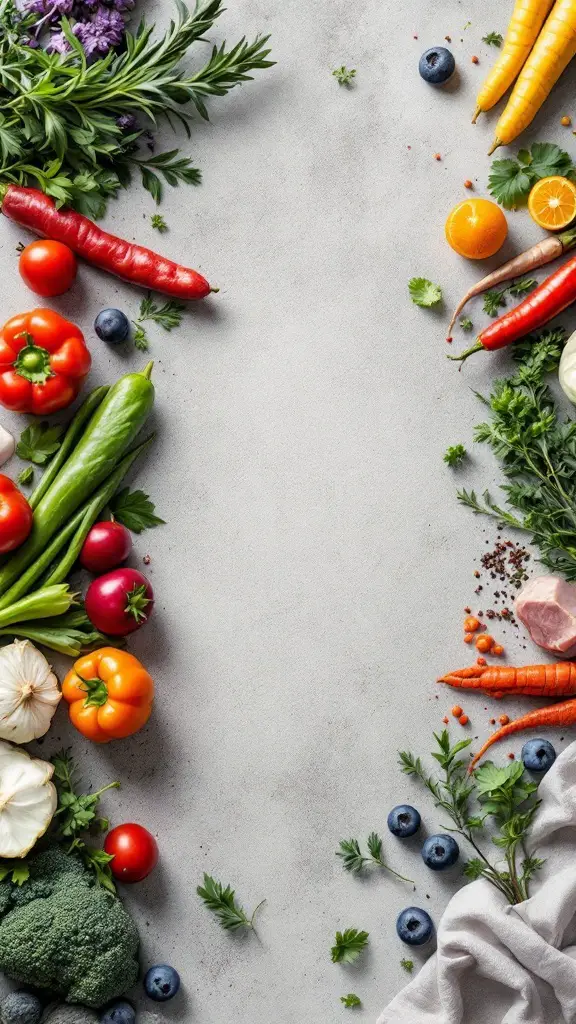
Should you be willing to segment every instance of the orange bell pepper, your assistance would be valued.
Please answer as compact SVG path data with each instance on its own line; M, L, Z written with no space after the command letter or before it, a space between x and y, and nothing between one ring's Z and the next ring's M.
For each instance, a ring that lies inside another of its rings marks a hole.
M79 732L94 742L102 743L132 735L146 723L151 713L154 693L154 684L150 675L136 658L127 652L110 647L103 647L78 659L62 683L62 695L69 705L70 720Z

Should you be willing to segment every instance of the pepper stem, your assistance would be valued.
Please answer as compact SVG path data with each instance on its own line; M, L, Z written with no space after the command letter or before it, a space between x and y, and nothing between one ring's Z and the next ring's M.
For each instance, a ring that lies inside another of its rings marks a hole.
M99 707L103 706L106 702L108 698L108 690L104 681L98 677L86 679L76 672L77 677L81 680L81 684L79 688L85 691L87 695L84 705L86 707L94 706Z
M477 340L473 346L466 350L462 353L458 355L447 355L447 358L453 361L459 361L461 362L465 360L471 355L475 353L484 349L484 347L481 341Z
M150 361L146 366L142 372L142 375L148 379L150 379L154 363L153 361Z
M479 115L482 113L482 108L478 106L476 109L472 119L472 124L475 124Z
M493 154L497 148L498 148L504 144L496 137L493 143L491 148L489 149L488 154L489 156Z
M44 348L35 344L33 336L28 331L23 331L15 338L25 338L25 343L18 353L13 365L14 371L19 375L31 383L44 383L54 375L50 365L50 353Z

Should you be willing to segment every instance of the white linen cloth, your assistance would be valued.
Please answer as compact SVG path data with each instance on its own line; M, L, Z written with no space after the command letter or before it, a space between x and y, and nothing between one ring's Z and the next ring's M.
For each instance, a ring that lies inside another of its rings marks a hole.
M384 1010L377 1024L576 1024L576 741L564 750L540 784L539 795L543 802L534 822L528 849L547 861L532 881L530 899L515 907L508 905L498 891L483 879L464 886L451 900L440 922L437 935L437 951L417 975Z

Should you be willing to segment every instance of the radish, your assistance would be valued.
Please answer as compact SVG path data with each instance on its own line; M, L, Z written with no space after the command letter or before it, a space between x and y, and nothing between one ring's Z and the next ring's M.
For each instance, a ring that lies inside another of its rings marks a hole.
M124 636L138 629L147 622L153 609L154 597L152 588L146 577L138 571L130 568L120 568L96 578L89 586L85 599L85 610L90 620L99 631L114 636Z

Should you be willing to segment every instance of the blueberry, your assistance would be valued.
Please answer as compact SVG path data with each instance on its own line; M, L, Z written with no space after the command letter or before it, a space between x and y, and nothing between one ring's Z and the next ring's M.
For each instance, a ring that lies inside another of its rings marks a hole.
M144 987L147 995L155 1001L167 1001L175 996L180 986L180 978L178 972L172 967L168 965L162 964L151 967L146 974L144 980Z
M108 1006L102 1013L99 1019L101 1024L135 1024L136 1016L135 1011L131 1004L124 1000L118 1000Z
M457 860L459 856L459 848L458 844L452 836L439 834L427 838L422 847L422 857L426 865L434 871L440 871L451 867Z
M455 60L451 52L447 49L443 47L433 47L424 52L421 57L419 63L419 72L422 78L429 83L435 85L445 84L452 76L455 70Z
M400 939L406 944L416 946L428 942L432 935L434 926L431 918L427 912L417 907L408 907L400 913L397 919L396 926L397 933Z
M15 991L6 996L0 1006L0 1018L4 1024L39 1024L43 1013L43 1004L37 996L25 991Z
M127 317L121 310L113 308L109 308L101 311L97 316L94 325L96 333L100 339L108 343L114 344L118 344L125 340L128 336L130 328L130 323Z
M550 742L544 739L533 739L526 742L522 748L521 757L526 769L532 772L543 773L547 772L551 767L557 756L554 748Z
M398 805L392 809L388 815L387 822L389 830L397 837L404 838L414 835L418 830L421 824L421 817L418 811L413 807L409 805Z

